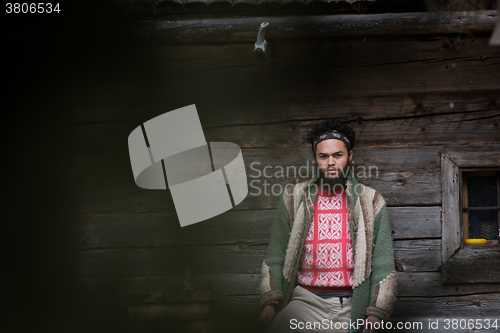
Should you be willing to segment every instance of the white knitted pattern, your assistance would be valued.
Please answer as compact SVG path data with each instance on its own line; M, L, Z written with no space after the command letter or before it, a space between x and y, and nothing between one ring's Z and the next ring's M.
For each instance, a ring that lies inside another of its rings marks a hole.
M357 219L357 232L355 248L355 257L354 280L353 287L357 287L365 280L365 276L370 274L371 270L370 267L367 268L368 272L366 272L367 249L366 228L373 228L373 217L371 221L365 221L364 218L361 207L361 199L365 205L372 202L376 191L366 186L362 186L362 189L355 206L354 211L354 215Z
M304 202L301 202L295 215L295 219L289 240L286 252L285 261L283 270L283 274L286 280L290 282L292 277L296 261L298 260L298 252L300 247L301 239L305 225L306 221L305 214ZM294 198L294 202L299 199L298 198Z
M261 268L261 276L262 276L261 280L260 287L259 287L261 295L262 295L270 291L271 291L269 268L266 264L264 259Z

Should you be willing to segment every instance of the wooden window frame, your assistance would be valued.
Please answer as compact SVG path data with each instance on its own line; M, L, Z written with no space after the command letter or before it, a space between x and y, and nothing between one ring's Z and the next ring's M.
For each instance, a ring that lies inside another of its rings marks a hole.
M467 201L468 201L467 185L469 177L480 176L493 176L496 178L497 188L497 203L495 208L497 212L497 220L498 228L500 231L500 177L499 175L500 169L496 168L490 169L476 168L470 169L468 168L460 169L460 176L462 192L461 194L462 196L460 202L461 202L463 239L463 240L468 239L468 227L469 229L468 220L468 211L473 210L482 210L487 207L476 208L472 207L468 207ZM498 244L500 240L487 240L487 244ZM493 207L488 207L489 209L493 210Z
M500 168L500 151L475 151L452 150L441 153L442 206L442 258L441 275L442 283L500 283L500 244L474 245L464 246L463 237L462 182L462 170L476 168Z

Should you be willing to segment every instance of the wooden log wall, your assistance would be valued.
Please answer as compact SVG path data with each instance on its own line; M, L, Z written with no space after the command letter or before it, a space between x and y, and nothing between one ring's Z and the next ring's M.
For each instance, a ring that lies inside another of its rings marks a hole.
M272 40L275 58L272 62L256 62L252 43L132 46L106 55L95 55L76 66L69 64L64 67L53 97L63 114L60 120L66 145L73 147L64 164L63 178L75 210L68 222L73 227L70 239L75 255L76 299L80 301L89 321L82 320L82 327L91 327L96 331L134 332L127 316L124 294L174 292L183 289L184 271L189 270L195 290L210 290L220 293L214 332L259 332L257 318L261 310L258 294L260 264L265 254L274 212L280 195L255 194L268 182L267 190L295 181L293 175L276 176L280 166L305 166L312 156L304 138L311 125L328 118L341 118L349 122L357 132L354 166L376 166L379 174L359 179L379 191L388 203L399 277L398 296L393 321L422 321L426 333L429 319L497 318L500 308L500 284L474 284L442 285L440 277L441 253L441 189L440 154L451 147L471 151L500 149L500 49L488 46L489 35L474 35L432 35L332 38ZM248 197L234 209L204 222L181 229L169 191L144 190L135 185L128 156L127 137L136 126L158 115L191 104L196 104L207 141L225 141L237 143L242 149L249 181L255 181ZM271 178L260 174L266 166ZM162 330L173 331L166 325Z

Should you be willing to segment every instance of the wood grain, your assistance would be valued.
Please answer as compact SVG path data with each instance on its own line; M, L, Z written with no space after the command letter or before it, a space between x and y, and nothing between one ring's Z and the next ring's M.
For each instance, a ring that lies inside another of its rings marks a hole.
M463 245L465 246L459 249L441 268L442 278L442 283L500 283L500 245L482 246Z
M441 250L441 239L430 239L428 240L410 240L394 241L393 243L395 256L396 268L399 271L404 272L415 271L420 272L437 271L441 264L440 256Z
M225 273L256 274L260 272L261 265L268 245L248 245L241 243L236 245L216 246L186 246L150 248L99 249L95 250L78 251L76 257L78 264L76 275L81 276L138 276L174 274L173 266L178 270L190 269L191 274L220 274ZM432 239L428 240L412 240L394 241L395 259L401 271L437 271L440 264L439 254L441 250L441 241Z
M494 26L496 11L479 11L475 12L463 12L449 13L438 15L434 13L389 13L383 14L307 16L285 17L270 17L226 19L212 19L168 21L151 21L146 23L140 22L133 27L136 35L151 42L166 44L193 43L242 42L253 42L256 37L256 30L261 22L269 22L271 28L268 33L269 39L316 37L323 37L343 35L415 34L432 33L456 33L490 31Z
M454 318L469 320L467 319L478 319L483 321L486 319L493 320L498 319L498 312L500 308L500 293L461 296L439 297L422 297L400 298L396 301L393 315L391 317L391 321L395 326L398 321L405 322L409 322L411 326L413 322L422 322L422 328L402 329L401 332L437 332L428 327L429 320L434 321L439 319L439 331L444 332L445 319L451 320ZM219 305L219 322L222 327L229 328L229 324L239 328L239 321L247 322L254 330L257 326L253 319L260 314L261 308L258 304L258 296L233 296L223 298ZM469 332L469 329L458 329L453 332ZM251 332L243 327L240 328L245 332ZM221 318L228 313L233 315Z
M446 262L455 252L460 247L461 241L461 226L460 219L461 213L459 209L460 205L460 189L459 168L444 152L441 159L442 163L441 171L443 184L442 188L443 194L443 210L442 214L443 218L442 227L443 242L442 255L442 263Z
M437 272L398 272L398 297L426 297L449 296L456 296L477 294L500 293L500 283L495 283L455 284L442 284L441 279L441 273Z
M439 331L445 332L445 320L459 319L479 319L484 324L485 319L493 320L498 319L498 312L500 308L500 293L492 293L490 294L477 294L455 297L412 298L402 298L397 300L393 314L391 318L392 322L399 321L411 322L420 321L423 323L422 329L413 329L401 330L404 332L411 332L415 331L422 332L436 332L428 327L429 320L434 321L439 319ZM458 328L452 330L455 332L471 332L468 328L462 329ZM476 331L488 332L488 330L481 330L471 330Z
M228 245L240 243L253 244L264 244L268 242L274 217L274 210L258 210L244 211L232 210L206 221L187 227L181 228L175 213L106 214L92 214L79 216L78 228L74 229L73 245L77 248L83 250L113 248L148 248L172 246L221 245ZM394 239L408 239L439 238L441 234L440 207L389 207L388 212Z
M93 297L97 299L104 297L122 299L126 293L170 293L182 290L185 277L180 271L175 274L165 275L135 276L116 276L78 277L75 282L78 290L77 298ZM500 292L500 283L450 284L441 284L441 272L398 272L398 297L427 297L450 296L461 296L466 295L496 293ZM223 295L257 295L260 282L260 274L238 274L234 273L220 274L212 274L203 273L190 275L194 289L200 291L209 290Z

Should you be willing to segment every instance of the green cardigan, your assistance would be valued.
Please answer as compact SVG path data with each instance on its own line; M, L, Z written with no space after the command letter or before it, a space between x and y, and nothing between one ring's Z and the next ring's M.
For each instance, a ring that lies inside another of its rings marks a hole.
M387 320L391 312L396 298L397 276L395 269L391 232L385 202L382 196L371 188L357 182L351 170L346 186L353 252L355 264L353 275L353 294L351 316L351 322L357 322L359 318L363 320L368 316L374 316L382 320ZM279 310L283 309L290 300L293 290L297 284L297 275L303 252L305 239L314 215L314 205L317 196L318 180L314 179L297 184L292 188L287 187L280 200L275 214L267 253L262 265L260 291L262 305L274 300L280 300ZM361 325L350 332L355 332L362 329Z

